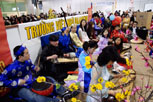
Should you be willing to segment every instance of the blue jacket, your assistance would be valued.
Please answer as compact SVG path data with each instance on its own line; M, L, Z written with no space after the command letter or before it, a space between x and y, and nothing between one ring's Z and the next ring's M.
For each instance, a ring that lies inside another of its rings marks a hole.
M23 79L27 81L26 82L23 86L24 87L29 87L32 82L32 75L31 70L34 70L35 66L35 65L32 64L31 60L28 60L24 62L20 62L17 60L15 60L12 64L8 65L5 69L0 75L0 82L4 84L2 85L8 87L12 88L16 88L18 87L19 79Z
M91 70L91 68L87 69L85 65L86 61L85 62L85 57L89 56L89 54L88 54L84 51L82 51L79 57L79 62L81 66L78 67L82 67L82 70L87 73L91 73L92 68Z

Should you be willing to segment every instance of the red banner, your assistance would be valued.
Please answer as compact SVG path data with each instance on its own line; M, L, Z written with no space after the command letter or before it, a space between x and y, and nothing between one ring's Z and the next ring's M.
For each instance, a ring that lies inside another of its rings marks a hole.
M88 8L88 20L89 22L92 18L92 8Z
M1 10L1 7L0 10L0 49L1 47L0 52L0 73L3 71L6 66L12 62L12 59L8 43L7 38L6 31L3 18ZM8 92L8 88L2 87L0 87L0 96L2 96L4 95Z

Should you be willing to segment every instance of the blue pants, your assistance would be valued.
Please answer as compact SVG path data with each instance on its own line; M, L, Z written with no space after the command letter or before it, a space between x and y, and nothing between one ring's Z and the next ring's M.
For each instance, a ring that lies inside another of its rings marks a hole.
M84 72L84 92L87 93L88 93L90 83L91 79L91 74L89 73Z
M58 102L59 100L60 99L47 97L45 96L39 95L31 91L30 89L26 88L21 88L18 92L18 96L28 101L29 102ZM66 90L62 85L59 89L55 90L58 95L61 96ZM54 84L58 84L53 78L49 77L47 77L51 79Z

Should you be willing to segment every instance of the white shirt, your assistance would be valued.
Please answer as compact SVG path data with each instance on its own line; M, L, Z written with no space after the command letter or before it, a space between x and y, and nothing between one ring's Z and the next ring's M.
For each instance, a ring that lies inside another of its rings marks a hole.
M136 35L136 28L137 27L133 28L132 36L135 37Z
M89 37L88 37L87 33L80 28L79 29L79 36L82 40L84 42L85 41L89 41Z

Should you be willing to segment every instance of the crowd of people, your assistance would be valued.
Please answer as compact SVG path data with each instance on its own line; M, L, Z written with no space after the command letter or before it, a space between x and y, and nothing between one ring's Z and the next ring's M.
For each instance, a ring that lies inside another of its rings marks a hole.
M22 16L13 15L9 17L10 16L3 17L6 27L8 25L13 25L22 23L31 22L42 20L45 20L53 18L57 18L64 17L64 14L62 13L58 13L54 12L54 9L53 11L53 15L52 13L53 17L50 18L49 16L49 12L48 14L46 13L40 13L39 16L37 16L33 14L22 15ZM67 13L66 16L72 16L79 15L82 13L78 12L79 13L73 12L75 13ZM87 14L87 12L83 12L82 14Z
M37 67L31 63L29 54L27 48L21 45L14 48L14 54L16 57L15 61L6 68L0 76L0 81L2 81L4 85L11 88L16 91L16 94L29 102L52 102L50 101L57 102L65 102L57 98L53 98L39 95L33 92L29 88L33 81L28 79L32 75L30 72L32 70L37 72L40 71L39 75L49 76L53 82L58 83L56 81L64 85L64 80L67 76L68 69L68 65L54 63L55 60L60 57L70 57L68 58L78 57L78 66L79 72L78 77L78 81L83 88L85 93L96 95L89 90L89 84L96 84L99 77L102 77L104 81L103 84L111 78L119 78L124 75L119 74L115 76L111 76L107 69L107 66L111 65L115 62L119 63L126 64L126 60L119 55L123 50L123 42L126 43L137 36L136 31L138 22L136 22L136 16L134 11L132 15L128 14L131 12L124 12L121 15L119 10L113 15L121 17L121 21L119 24L112 26L112 22L109 17L114 14L110 14L108 17L104 17L104 13L95 13L92 15L92 19L88 22L84 19L81 20L77 35L77 25L74 24L70 27L65 27L61 29L62 33L59 36L55 35L50 35L49 40L49 45L45 46L42 50L40 57L40 61L42 68ZM10 23L12 24L28 22L29 21L37 21L39 18L34 15L29 15L25 16L18 17L16 16L8 18L6 20L12 19ZM55 90L58 95L63 98L67 97L70 98L78 94L71 92L67 92L65 88L61 85L59 90ZM108 94L115 95L116 92L108 90L105 86L102 90L103 98L107 98ZM88 60L92 59L91 55L97 55L98 57L96 62L90 60L90 65L86 65ZM97 102L93 97L87 97L87 102ZM40 18L47 19L47 16L41 15L40 14ZM101 96L94 96L98 98ZM29 76L28 78L25 76Z

